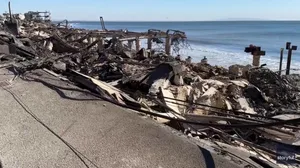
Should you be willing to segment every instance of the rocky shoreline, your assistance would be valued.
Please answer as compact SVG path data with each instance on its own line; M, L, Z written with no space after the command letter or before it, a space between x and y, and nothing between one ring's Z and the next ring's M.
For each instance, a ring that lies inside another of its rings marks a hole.
M280 76L276 73L264 67L254 67L250 65L232 65L228 69L218 66L210 66L209 62L191 63L190 57L186 60L181 60L180 56L174 57L168 54L170 49L179 47L175 44L183 43L186 38L185 33L178 30L172 31L150 30L146 32L130 32L126 30L92 30L76 29L69 27L68 22L57 24L42 20L29 19L22 15L14 15L12 19L7 16L2 16L2 21L0 27L0 68L13 68L19 75L35 69L43 69L49 73L78 86L89 90L104 99L149 115L159 122L169 125L184 132L192 137L226 143L251 150L255 148L268 157L269 161L256 155L259 159L268 162L275 162L278 152L275 146L282 145L291 145L297 149L299 129L298 125L299 95L300 76L294 75ZM166 47L164 52L159 52L151 49L151 43L163 43ZM150 42L147 49L140 47L139 38L147 38ZM286 114L293 115L292 120L283 119ZM266 143L272 146L265 150ZM136 42L135 49L131 45Z

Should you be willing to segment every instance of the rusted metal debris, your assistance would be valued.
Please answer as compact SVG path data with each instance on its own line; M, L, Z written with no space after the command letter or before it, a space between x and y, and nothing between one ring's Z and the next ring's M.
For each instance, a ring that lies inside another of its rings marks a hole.
M239 65L232 65L227 69L222 67L209 65L206 58L200 63L192 63L189 57L185 62L170 55L172 46L186 39L185 33L177 30L169 30L165 31L152 29L147 32L135 32L120 30L107 30L102 22L103 30L87 30L70 28L66 20L66 27L34 19L38 13L30 13L32 17L19 18L13 15L12 17L19 23L19 35L6 31L6 24L1 24L0 37L0 67L14 67L20 74L33 69L44 68L49 73L87 89L105 99L112 102L156 117L157 121L165 123L183 131L191 136L229 144L236 147L242 147L248 150L257 149L255 158L261 159L260 154L265 155L269 158L266 162L272 165L269 161L275 162L278 152L275 146L287 144L298 148L299 121L282 123L282 119L275 117L293 110L293 113L298 113L299 103L299 88L294 84L300 81L293 77L286 76L282 77L265 68ZM157 52L151 47L156 43L165 43L165 52ZM148 42L147 48L141 48L138 42L145 38ZM137 45L135 49L131 48L134 41ZM263 125L273 124L271 127ZM295 162L299 163L298 157Z

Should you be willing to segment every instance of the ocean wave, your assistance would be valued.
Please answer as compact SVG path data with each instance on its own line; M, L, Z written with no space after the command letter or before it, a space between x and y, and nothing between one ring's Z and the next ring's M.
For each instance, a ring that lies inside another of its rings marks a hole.
M229 46L234 44L235 43L231 43L228 41L229 42L224 42L212 40L204 40L194 39L188 38L187 42L191 43L189 44L202 45L224 45Z
M69 25L73 28L79 28L78 25L80 23L69 23Z
M220 48L205 47L201 47L196 45L192 45L192 50L188 49L184 49L180 51L180 54L184 57L190 56L193 58L193 62L200 62L203 57L206 56L208 60L208 62L212 65L216 65L226 67L228 68L231 65L236 64L245 65L252 64L252 55L242 52L233 51L218 49ZM262 57L261 58L261 64L267 64L266 68L267 67L274 71L278 71L279 67L279 58L274 57L270 56L264 56ZM293 60L291 64L291 68L294 69L299 69L300 65L300 61ZM283 62L282 69L286 69L286 59L284 59Z
M297 46L300 42L298 37L300 37L300 32L291 31L287 31L286 26L279 30L275 29L270 29L265 31L265 29L260 30L254 29L245 30L244 28L233 28L229 27L216 31L203 31L209 26L209 30L214 29L220 29L217 23L212 23L217 25L214 28L209 25L204 27L196 27L200 32L193 31L194 27L183 27L183 30L187 29L192 31L187 31L188 38L188 42L191 46L191 49L181 49L179 53L184 58L191 55L193 62L200 62L205 55L208 59L208 62L213 65L217 65L227 67L234 64L239 64L243 65L252 64L252 57L250 54L244 53L244 48L250 44L260 45L267 53L267 55L261 58L261 64L267 64L267 67L277 72L279 65L279 52L280 48L285 46L286 39L293 42ZM105 25L108 27L117 29L127 27L132 27L132 31L140 31L144 27L146 23L141 24L139 23L133 23L129 25L124 23L108 23ZM97 22L71 22L72 26L79 28L95 29L100 28L100 24ZM296 51L293 54L293 58L291 66L292 69L296 69L300 67L300 58L299 60L300 53ZM147 48L147 40L142 40L142 47ZM286 59L284 59L282 68L285 69L286 65ZM158 46L163 50L165 46ZM178 55L174 51L171 55ZM199 25L205 24L203 22ZM164 29L166 27L159 27ZM247 28L247 25L243 26Z
M273 30L274 31L266 30L260 30L252 31L254 30L245 31L247 30L243 31L240 30L240 32L230 32L232 31L221 33L216 33L212 35L217 36L221 38L234 37L242 37L246 36L250 37L269 36L274 36L279 37L277 36L286 37L298 37L300 34L300 32L296 31L292 31L288 30L287 31L281 30L277 31Z
M239 51L235 50L227 49L217 47L198 45L193 44L188 48L184 48L179 51L179 53L172 52L171 54L174 55L180 54L183 60L189 56L193 57L192 58L192 62L200 62L204 57L204 56L208 59L208 63L212 65L222 66L227 68L231 65L237 64L244 65L252 64L252 60L253 56L244 52L242 51L244 50ZM279 67L279 57L275 57L270 55L266 55L261 57L261 64L265 64L267 65L265 66L274 71L278 71ZM291 67L293 69L299 69L300 65L300 61L294 60L292 60ZM147 48L147 41L142 39L141 43L141 47ZM283 60L282 69L286 69L286 59L284 58ZM295 73L300 73L300 71L298 72L295 71ZM160 47L164 48L164 45Z

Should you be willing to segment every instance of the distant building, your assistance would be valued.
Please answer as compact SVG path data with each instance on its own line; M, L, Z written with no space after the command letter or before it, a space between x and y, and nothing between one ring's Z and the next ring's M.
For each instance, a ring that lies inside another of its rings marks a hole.
M12 14L12 19L17 19L24 20L25 18L24 14ZM0 15L0 21L1 19L5 20L9 20L10 18L10 14L8 13L3 13L3 16Z
M28 20L39 22L49 22L51 21L50 12L46 11L44 12L40 12L36 11L38 12L28 11L30 12L25 13L25 19Z

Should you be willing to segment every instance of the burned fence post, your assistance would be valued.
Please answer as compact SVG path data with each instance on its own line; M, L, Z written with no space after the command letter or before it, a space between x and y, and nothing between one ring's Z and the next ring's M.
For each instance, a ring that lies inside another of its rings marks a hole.
M292 46L291 48L291 42L287 42L286 44L286 48L288 51L287 65L286 68L286 75L289 75L290 73L290 67L292 55L292 50L297 50L297 46Z
M167 34L165 46L165 53L168 55L170 55L171 51L171 40L172 40L171 36Z
M251 44L251 45L248 46L250 47L246 47L244 51L247 53L251 53L252 56L253 54L253 61L252 65L257 67L260 66L260 57L265 55L265 51L261 51L261 47L257 46L255 46Z
M280 58L279 69L279 73L277 74L281 75L282 68L282 64L283 56L284 48L281 48L280 53Z

